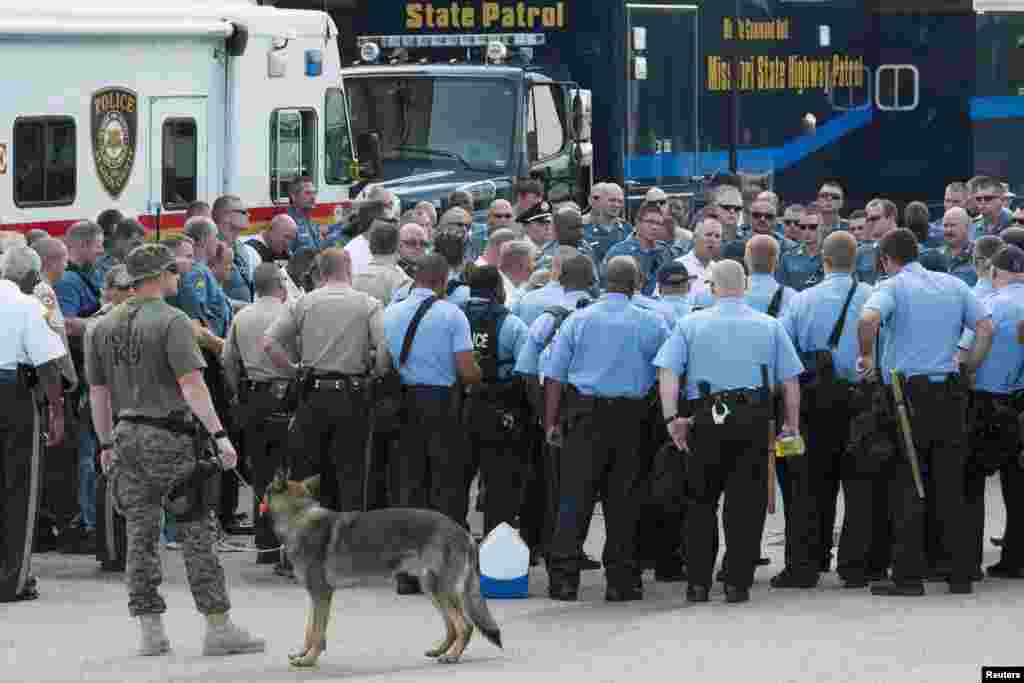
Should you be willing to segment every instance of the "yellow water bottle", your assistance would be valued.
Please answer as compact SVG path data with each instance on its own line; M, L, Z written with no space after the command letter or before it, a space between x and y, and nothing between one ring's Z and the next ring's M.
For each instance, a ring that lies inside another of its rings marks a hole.
M775 440L776 458L782 458L803 455L806 447L803 439L800 434L781 436Z

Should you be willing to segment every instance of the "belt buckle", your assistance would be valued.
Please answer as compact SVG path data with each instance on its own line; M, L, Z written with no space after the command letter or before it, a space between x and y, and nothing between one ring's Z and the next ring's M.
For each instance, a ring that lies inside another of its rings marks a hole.
M287 392L287 385L279 382L271 382L271 393L274 398L278 400L283 400Z
M713 420L716 425L722 425L731 413L731 412L727 404L719 400L717 400L713 403L711 411Z

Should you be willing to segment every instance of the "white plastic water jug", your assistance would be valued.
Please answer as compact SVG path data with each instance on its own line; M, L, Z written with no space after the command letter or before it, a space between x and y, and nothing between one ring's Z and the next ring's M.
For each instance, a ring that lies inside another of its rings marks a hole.
M517 530L506 523L501 523L490 532L481 543L479 551L481 579L481 593L488 599L511 599L528 597L529 548L521 538Z

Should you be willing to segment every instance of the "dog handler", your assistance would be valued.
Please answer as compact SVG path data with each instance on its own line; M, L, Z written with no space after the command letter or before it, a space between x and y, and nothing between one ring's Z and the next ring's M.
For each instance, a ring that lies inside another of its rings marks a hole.
M179 277L173 253L163 245L149 244L134 248L126 260L128 273L135 286L135 295L98 322L85 351L93 419L100 444L100 464L114 487L116 500L126 519L128 542L127 575L130 614L141 619L141 655L162 655L171 649L160 617L167 608L158 588L163 578L157 548L162 502L176 485L188 479L196 469L196 419L213 435L224 468L234 468L238 456L213 407L202 373L205 364L187 316L164 301L178 291ZM230 607L223 570L213 550L216 524L206 504L197 504L177 522L183 547L187 577L197 608L209 621L203 644L204 656L264 651L264 643L229 621ZM112 413L111 404L121 406L116 417Z

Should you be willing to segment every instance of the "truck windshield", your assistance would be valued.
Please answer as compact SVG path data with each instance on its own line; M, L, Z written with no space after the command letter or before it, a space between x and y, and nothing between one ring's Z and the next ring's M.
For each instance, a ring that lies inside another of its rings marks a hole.
M503 170L509 167L517 110L515 85L510 81L464 78L373 75L346 78L350 104L351 124L355 135L375 131L380 135L382 156L386 160L412 160L458 165L476 170Z

